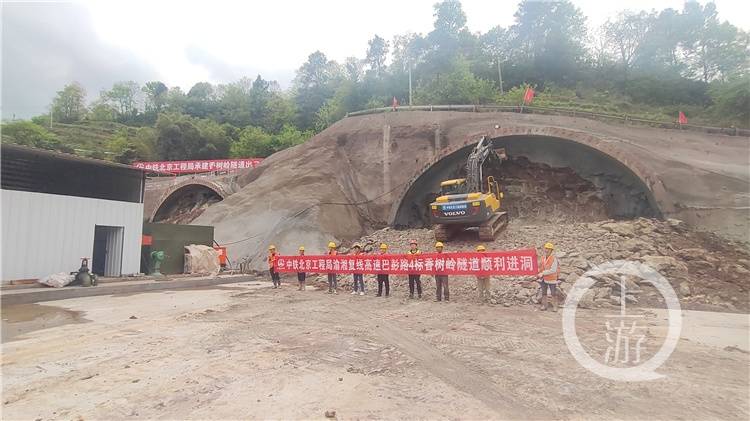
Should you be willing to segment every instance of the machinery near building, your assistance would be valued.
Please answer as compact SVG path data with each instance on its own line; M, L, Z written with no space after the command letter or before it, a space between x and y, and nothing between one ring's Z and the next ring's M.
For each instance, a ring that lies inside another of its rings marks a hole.
M441 182L441 193L430 206L430 214L436 241L447 241L456 233L470 227L478 227L479 239L483 241L492 241L501 230L507 225L508 219L507 212L501 210L501 200L503 196L498 183L493 176L483 177L483 167L485 163L498 165L507 158L504 149L493 150L491 142L484 135L469 155L466 166L466 178L448 180Z

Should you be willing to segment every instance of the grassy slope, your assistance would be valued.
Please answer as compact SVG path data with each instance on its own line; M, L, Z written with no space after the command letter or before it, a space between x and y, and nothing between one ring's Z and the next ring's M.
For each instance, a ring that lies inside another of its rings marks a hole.
M110 158L109 145L119 132L127 131L128 135L134 136L137 128L113 122L94 122L86 121L73 124L54 123L51 128L45 127L56 135L62 143L74 149L77 155L86 156L98 155L100 157Z

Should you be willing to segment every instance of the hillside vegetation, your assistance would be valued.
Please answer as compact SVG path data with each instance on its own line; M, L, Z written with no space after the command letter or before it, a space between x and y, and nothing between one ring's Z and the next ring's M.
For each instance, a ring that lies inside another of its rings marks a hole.
M142 85L132 81L118 82L89 103L82 87L74 81L58 92L50 107L52 113L36 117L30 121L8 122L2 125L2 140L120 161L198 159L233 157L262 157L300 143L354 110L391 106L393 100L406 105L455 104L519 105L528 86L537 92L532 105L672 122L682 111L693 125L750 127L750 75L748 71L748 33L718 19L715 3L686 2L682 10L622 11L598 28L587 28L585 14L568 1L548 2L524 0L519 3L512 26L489 28L486 32L471 33L466 25L466 18L459 0L444 0L434 5L434 28L426 35L407 32L389 41L375 34L369 42L363 58L349 57L342 63L328 59L322 51L313 52L299 69L288 92L259 75L225 84L197 83L186 92L155 80ZM414 91L409 92L410 73Z

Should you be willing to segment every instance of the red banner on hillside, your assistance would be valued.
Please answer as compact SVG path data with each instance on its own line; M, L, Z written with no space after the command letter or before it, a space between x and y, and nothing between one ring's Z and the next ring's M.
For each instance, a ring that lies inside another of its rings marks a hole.
M329 255L279 256L276 261L278 272L354 273L385 274L418 274L473 275L534 275L538 274L537 255L534 249L480 253L476 252L440 253L429 253L418 255L398 254L371 254L327 256Z
M161 172L174 174L197 173L219 171L232 171L244 169L255 168L262 162L262 158L249 158L245 159L228 159L206 160L172 161L144 162L134 162L132 165L137 168L157 172Z

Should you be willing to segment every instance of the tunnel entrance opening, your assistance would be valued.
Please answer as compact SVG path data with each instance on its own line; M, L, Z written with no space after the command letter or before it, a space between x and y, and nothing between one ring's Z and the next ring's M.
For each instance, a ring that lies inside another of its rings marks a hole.
M505 148L508 159L494 168L485 167L484 176L493 175L499 181L504 195L500 209L507 211L511 220L521 220L530 224L541 222L590 222L607 219L629 219L639 217L662 217L649 189L631 170L614 158L588 146L568 140L543 136L509 136L493 139L494 148ZM474 145L470 145L444 157L430 167L414 181L401 200L394 221L394 226L398 228L414 228L431 226L427 206L438 196L440 181L449 179L465 177L466 158Z
M191 222L199 216L212 204L221 201L222 197L214 190L208 187L201 185L187 185L175 191L166 198L155 213L151 222L179 224L187 224Z

